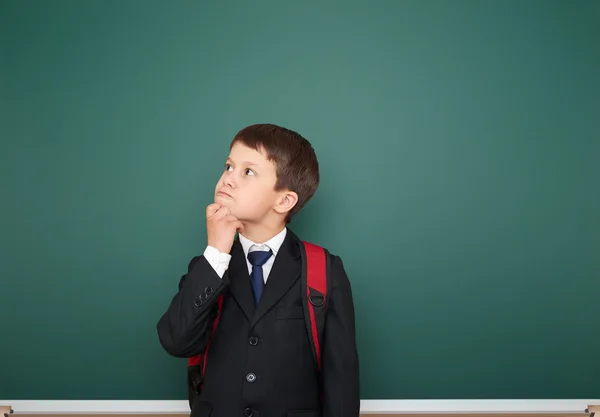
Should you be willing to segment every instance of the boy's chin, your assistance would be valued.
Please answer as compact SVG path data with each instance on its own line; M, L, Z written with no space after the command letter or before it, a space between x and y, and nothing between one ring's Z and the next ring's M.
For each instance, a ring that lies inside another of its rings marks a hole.
M215 203L219 204L220 206L229 208L232 215L236 216L237 218L238 214L235 205L232 200L226 197L221 197L217 196L215 199Z
M225 196L217 195L215 195L214 201L216 203L226 207L232 208L232 200L229 198Z

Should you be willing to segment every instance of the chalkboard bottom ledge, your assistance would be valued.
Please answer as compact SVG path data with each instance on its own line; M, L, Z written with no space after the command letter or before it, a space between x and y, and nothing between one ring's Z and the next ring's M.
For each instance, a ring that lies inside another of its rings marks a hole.
M422 400L361 400L361 414L372 417L381 416L424 417L430 415L464 415L469 417L488 416L498 417L503 416L517 417L534 415L575 416L590 415L585 411L589 406L600 405L600 399L525 399L513 400L509 399L495 400L444 400L440 399ZM8 400L0 399L0 406L11 406L14 412L13 417L30 417L46 415L67 415L71 417L93 416L128 417L132 415L158 417L179 417L190 414L187 400Z

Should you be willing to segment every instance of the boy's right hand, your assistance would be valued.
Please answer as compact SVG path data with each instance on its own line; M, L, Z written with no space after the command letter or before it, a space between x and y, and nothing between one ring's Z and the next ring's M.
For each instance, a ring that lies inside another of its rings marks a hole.
M231 212L229 208L216 203L208 206L206 210L207 224L208 245L216 248L222 253L230 253L235 236L236 231L243 232L244 228L243 224Z

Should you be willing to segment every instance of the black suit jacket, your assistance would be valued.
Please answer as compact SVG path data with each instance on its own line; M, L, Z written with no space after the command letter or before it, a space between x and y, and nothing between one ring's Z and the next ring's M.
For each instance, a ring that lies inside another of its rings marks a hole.
M255 308L245 255L238 239L233 244L229 269L221 279L203 256L196 257L190 262L187 273L181 278L178 291L157 326L160 343L169 354L184 359L204 352L212 330L212 323L216 313L218 295L224 294L224 301L219 322L208 349L204 386L192 409L192 416L197 417L322 417L351 417L360 415L358 356L356 347L354 309L350 284L340 258L332 254L330 276L331 284L322 347L322 371L319 377L310 344L302 304L300 240L288 229L285 239L276 257L259 304Z

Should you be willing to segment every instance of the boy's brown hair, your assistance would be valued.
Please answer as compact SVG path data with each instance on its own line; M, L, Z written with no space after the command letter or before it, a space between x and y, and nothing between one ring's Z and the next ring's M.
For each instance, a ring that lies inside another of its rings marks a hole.
M267 159L273 161L276 166L277 181L275 185L275 191L288 189L298 194L298 202L288 213L285 220L288 224L292 219L306 204L315 193L319 183L319 166L315 152L310 142L296 132L274 124L256 124L244 128L238 132L231 143L230 150L237 141L250 148L260 152L265 152Z

